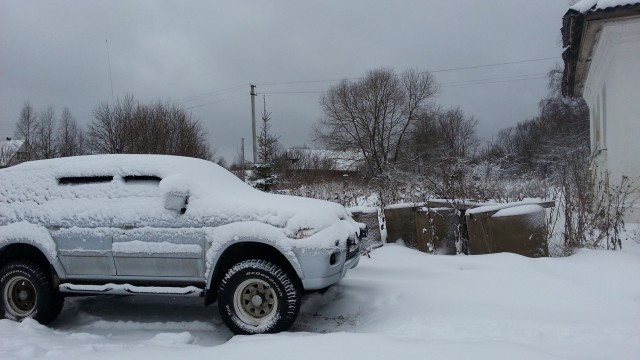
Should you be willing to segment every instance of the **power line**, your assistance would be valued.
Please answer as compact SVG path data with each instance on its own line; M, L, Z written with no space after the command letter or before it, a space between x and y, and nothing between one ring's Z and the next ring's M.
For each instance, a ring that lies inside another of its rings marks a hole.
M558 56L550 57L512 61L478 65L432 70L427 72L434 73L449 72L463 70L483 68L503 66L517 64L546 61L560 58ZM237 92L244 88L247 84L240 84L235 86L223 89L195 95L175 100L177 102L186 102L195 101L204 98L226 95ZM331 79L303 80L275 82L268 82L258 83L262 86L272 86L287 85L304 84L323 83L336 82L346 80L359 80L364 77L351 77L353 78ZM325 91L274 91L270 92L261 92L261 94L279 95L284 94L308 94L321 93ZM190 108L194 108L214 104L219 102L215 101L213 102L197 105ZM455 86L457 85L442 84L442 86ZM227 99L221 99L223 103ZM481 81L479 80L469 80L472 81Z
M478 82L466 83L460 83L444 84L441 86L446 87L457 87L461 86L480 85L503 83L522 81L537 80L546 78L546 76L537 76L539 77L534 77L518 79L505 80L493 81Z
M276 82L272 82L260 83L260 85L264 86L283 85L294 84L315 83L336 82L346 80L358 80L363 78L361 77L357 77L353 78L332 79L324 80L308 80L296 81Z
M532 80L546 78L547 74L545 73L537 73L535 74L528 74L497 77L469 80L445 83L442 83L441 86L446 87L473 85L488 84L519 81ZM271 95L294 94L317 94L326 92L326 90L309 90L307 91L270 91L262 92L259 94Z
M197 105L191 107L188 109L192 109L221 103L235 100L246 97L246 93L241 95L237 95L232 97L220 99L210 102Z
M536 62L545 61L555 59L561 59L557 56L549 57L533 59L520 60L516 61L495 63L479 65L475 65L462 67L439 69L437 70L428 71L426 72L434 73L454 71L481 68L492 67L516 64ZM313 83L336 82L344 80L358 80L363 78L361 77L353 77L351 78L332 79L314 80L288 81L280 82L268 82L260 83L261 86L276 85L302 84L305 83Z
M429 71L427 72L433 73L453 71L471 69L492 67L515 64L535 62L550 60L555 59L560 59L560 57L556 56L555 57L551 57L535 59L524 60L508 62L497 63L480 65L452 68Z
M265 92L261 92L257 94L269 95L276 94L276 95L283 94L313 94L322 93L326 91L324 90L320 91L281 91Z
M448 85L468 83L481 82L487 81L502 80L516 80L524 78L535 77L546 77L548 73L537 73L535 74L531 74L515 75L500 77L495 77L479 79L469 80L464 80L452 82L443 83L440 85Z
M243 85L238 85L224 89L214 91L206 93L196 95L175 100L177 102L185 102L194 101L197 99L205 97L224 95L234 92L236 92L245 87L247 85L241 84Z

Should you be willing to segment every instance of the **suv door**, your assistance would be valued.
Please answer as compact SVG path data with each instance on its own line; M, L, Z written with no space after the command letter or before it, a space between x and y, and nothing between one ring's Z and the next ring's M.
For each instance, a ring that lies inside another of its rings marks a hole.
M116 275L116 270L112 255L112 240L114 234L108 223L108 209L101 210L101 214L96 214L96 208L99 208L110 188L114 176L88 176L84 177L65 177L57 179L58 183L57 193L66 195L48 201L42 205L41 212L48 215L44 225L48 228L53 239L56 244L59 259L67 274L71 276L107 277Z
M112 276L116 274L115 266L112 256L112 239L113 235L109 228L85 228L76 226L63 228L57 225L49 225L50 234L57 246L58 257L68 275L83 275L106 276Z
M158 186L160 178L155 176L123 176L123 185L126 193L132 195L126 197L126 201L122 204L127 213L137 214L133 217L119 219L114 225L115 230L112 247L117 276L139 276L163 278L203 278L205 273L204 258L205 235L203 229L189 226L181 213L165 209L163 194Z
M200 278L204 277L204 234L201 229L193 228L186 229L150 226L127 229L121 229L114 238L113 247L113 254L118 276L182 277L189 277Z

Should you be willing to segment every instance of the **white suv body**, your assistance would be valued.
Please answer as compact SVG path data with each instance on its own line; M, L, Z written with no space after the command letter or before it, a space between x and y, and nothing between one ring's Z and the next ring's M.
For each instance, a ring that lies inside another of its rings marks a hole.
M289 328L297 316L303 291L323 289L337 282L360 261L358 238L366 232L362 225L353 221L343 206L325 201L264 193L252 188L221 167L200 159L158 155L96 155L28 162L0 171L0 288L5 317L19 319L29 316L45 323L52 321L60 311L65 293L86 294L157 294L203 296L207 305L217 301L223 319L233 332L245 334L282 331Z

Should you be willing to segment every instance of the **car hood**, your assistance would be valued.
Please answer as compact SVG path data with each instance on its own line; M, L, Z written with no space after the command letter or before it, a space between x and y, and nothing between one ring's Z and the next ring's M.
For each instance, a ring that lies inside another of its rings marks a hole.
M195 219L199 218L206 222L212 221L217 225L226 223L255 221L271 225L283 229L287 237L294 238L308 237L340 221L351 223L354 232L358 232L360 227L351 217L345 208L339 204L321 200L284 195L264 193L256 190L247 192L223 195L219 194L190 198L186 215Z
M227 171L213 173L212 168L203 168L198 176L187 177L182 173L177 173L164 177L160 184L161 189L166 193L177 193L188 194L189 200L185 216L197 222L217 226L237 222L258 222L268 224L284 230L286 236L292 238L307 237L331 226L339 221L348 222L353 228L353 232L359 232L359 224L353 221L345 208L339 204L327 201L286 195L267 193L258 190L246 184Z

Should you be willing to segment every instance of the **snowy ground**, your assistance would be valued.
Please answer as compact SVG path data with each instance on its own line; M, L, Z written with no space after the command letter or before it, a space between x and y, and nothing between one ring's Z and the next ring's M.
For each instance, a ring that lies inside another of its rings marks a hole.
M568 258L531 259L511 254L472 256L436 256L424 254L395 245L387 245L373 252L371 259L365 258L339 285L322 295L310 295L304 301L300 317L290 332L273 335L251 336L233 336L222 324L215 306L204 308L200 299L171 299L160 297L81 297L68 299L61 317L48 328L30 319L19 323L0 319L0 359L44 358L52 359L188 359L199 357L214 359L332 359L336 358L377 359L640 359L640 244L627 240L622 251L614 252L584 250Z

